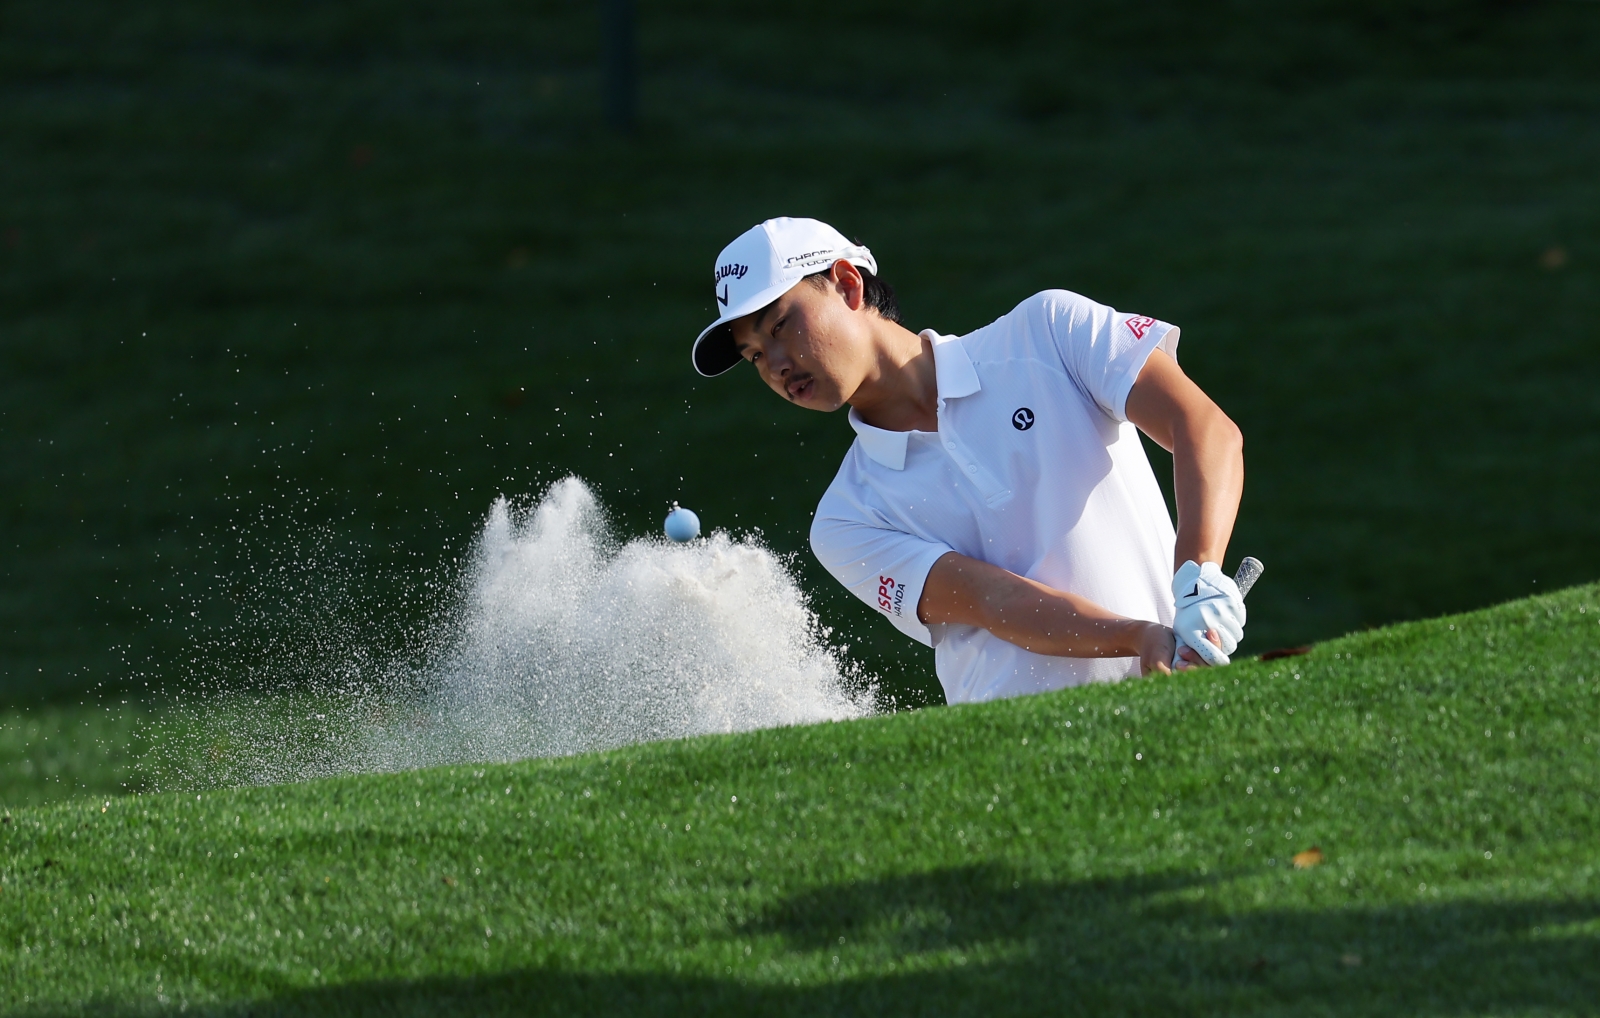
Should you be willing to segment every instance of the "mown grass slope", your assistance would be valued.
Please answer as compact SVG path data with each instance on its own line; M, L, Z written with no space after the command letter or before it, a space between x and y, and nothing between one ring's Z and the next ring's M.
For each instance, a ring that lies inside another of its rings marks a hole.
M1301 657L983 705L633 748L590 757L342 778L301 785L119 798L13 811L0 826L0 1006L16 1014L141 1013L182 1005L210 1013L843 1013L1590 1014L1600 996L1600 847L1595 840L1600 772L1600 586L1590 585L1474 613L1346 637ZM1290 858L1315 846L1325 861L1301 871Z

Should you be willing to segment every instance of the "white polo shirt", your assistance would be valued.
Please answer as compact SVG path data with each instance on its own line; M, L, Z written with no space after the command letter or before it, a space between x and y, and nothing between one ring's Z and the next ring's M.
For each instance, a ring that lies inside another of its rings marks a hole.
M952 550L1083 597L1124 616L1172 624L1175 609L1170 588L1176 532L1135 427L1125 419L1126 398L1149 355L1157 347L1175 357L1180 330L1148 317L1124 314L1068 291L1050 290L1031 297L994 323L959 338L924 332L934 345L939 432L890 432L867 425L851 410L849 420L858 435L819 505L810 534L813 551L829 572L907 635L935 648L936 671L950 703L975 702L1139 675L1138 658L1074 659L1034 654L974 626L921 624L916 613L928 572L939 557Z

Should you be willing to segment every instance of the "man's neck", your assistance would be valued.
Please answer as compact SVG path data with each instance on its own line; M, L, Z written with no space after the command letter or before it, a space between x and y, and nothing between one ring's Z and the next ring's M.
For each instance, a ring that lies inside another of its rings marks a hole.
M862 420L871 426L890 431L937 431L937 380L932 343L895 322L881 321L873 337L877 355L874 369L851 396L848 401Z

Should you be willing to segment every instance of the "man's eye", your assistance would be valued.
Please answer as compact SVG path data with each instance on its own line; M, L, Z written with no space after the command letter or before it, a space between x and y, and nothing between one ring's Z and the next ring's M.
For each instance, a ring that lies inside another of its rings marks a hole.
M756 351L751 353L748 358L749 362L753 364L758 360L761 355L760 352Z

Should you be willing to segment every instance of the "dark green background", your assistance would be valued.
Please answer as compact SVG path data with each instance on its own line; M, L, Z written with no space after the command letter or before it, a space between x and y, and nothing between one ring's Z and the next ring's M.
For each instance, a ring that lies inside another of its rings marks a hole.
M1600 5L1592 3L857 3L844 8L639 3L642 123L631 137L607 132L600 118L597 8L587 3L2 3L0 15L0 698L19 703L105 687L232 679L273 640L296 640L313 619L402 652L496 494L530 494L568 471L596 483L624 535L654 532L668 500L681 499L713 527L756 529L795 560L821 611L860 657L912 700L938 696L929 657L835 589L804 549L810 512L851 437L846 421L789 408L741 372L710 382L689 371L687 343L712 313L707 271L721 244L767 215L819 215L872 246L913 327L965 332L1051 285L1184 326L1183 363L1245 429L1250 478L1233 552L1267 560L1246 650L1306 641L1386 621L1475 606L1600 575L1595 311L1600 310Z

